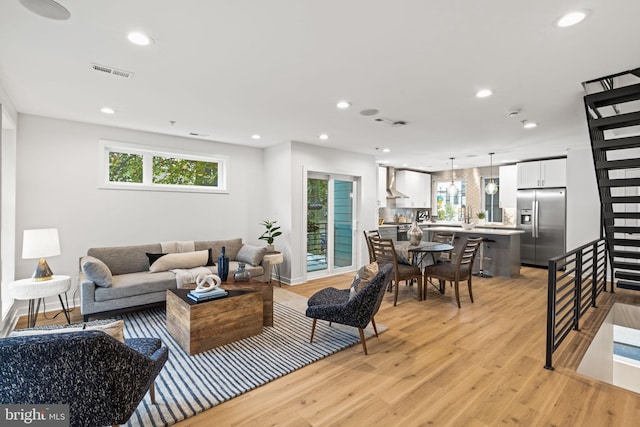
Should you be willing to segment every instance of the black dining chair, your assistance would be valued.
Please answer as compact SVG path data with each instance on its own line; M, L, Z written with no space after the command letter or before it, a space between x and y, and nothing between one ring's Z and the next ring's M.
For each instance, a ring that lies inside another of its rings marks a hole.
M444 262L425 267L424 272L424 279L426 283L433 278L446 282L449 281L454 285L456 301L459 309L461 307L459 293L459 282L466 280L468 287L470 299L474 303L472 291L472 275L473 263L479 247L482 243L482 238L467 238L465 245L457 257L456 262Z
M367 245L369 257L369 261L370 263L375 262L375 254L373 251L372 244L371 246L370 238L373 237L380 238L380 236L379 232L376 228L375 230L365 230L363 231Z
M392 283L395 288L394 301L394 307L397 303L399 282L404 281L407 283L415 279L417 282L418 301L422 300L423 287L422 272L419 266L400 263L392 239L379 238L371 237L370 240L376 261L380 267L390 264L393 268Z
M435 232L432 237L431 240L435 242L449 244L453 246L455 238L456 232ZM449 251L441 252L438 261L447 262L451 262L455 255L453 250Z

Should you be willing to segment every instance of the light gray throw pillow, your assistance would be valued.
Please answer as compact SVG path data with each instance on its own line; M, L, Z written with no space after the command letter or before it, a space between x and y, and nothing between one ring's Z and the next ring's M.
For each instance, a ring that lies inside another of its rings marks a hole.
M108 266L103 261L91 256L86 256L82 258L81 267L83 272L89 280L93 281L97 286L106 287L110 287L112 284L112 274Z
M266 252L266 247L260 247L248 244L243 244L237 254L236 259L238 261L247 263L253 266L257 266L260 265Z

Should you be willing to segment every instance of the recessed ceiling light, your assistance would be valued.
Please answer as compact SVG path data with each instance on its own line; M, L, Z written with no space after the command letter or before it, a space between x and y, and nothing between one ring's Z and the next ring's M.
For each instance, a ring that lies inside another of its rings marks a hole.
M257 140L261 139L261 136L258 134L253 134L251 137L252 139Z
M491 96L493 92L489 89L481 89L476 93L476 97L481 98L485 98Z
M103 107L99 110L103 113L106 114L115 114L116 111L112 108L108 107Z
M319 137L320 140L328 140L329 138L329 136L328 135L323 133L324 134L320 134Z
M579 10L577 11L573 11L566 14L556 20L556 26L563 28L572 26L577 24L581 22L589 15L590 11L588 10Z
M384 148L382 151L385 153L388 153L392 150L389 148Z
M387 160L377 160L376 162L379 164L387 164L390 162Z
M523 120L523 127L526 129L531 129L537 127L538 124L534 122L530 122L525 120L524 122Z
M403 163L402 166L402 167L406 167L409 165L407 163Z
M336 105L337 108L340 109L346 109L350 107L351 105L351 103L347 101L343 100L340 100Z
M142 46L147 46L154 42L153 41L150 37L145 34L141 32L130 32L127 36L128 39L131 43Z

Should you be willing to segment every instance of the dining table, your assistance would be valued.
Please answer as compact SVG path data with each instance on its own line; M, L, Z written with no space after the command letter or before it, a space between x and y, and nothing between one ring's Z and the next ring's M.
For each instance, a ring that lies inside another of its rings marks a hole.
M415 265L422 267L435 264L441 253L453 250L454 246L449 244L437 242L426 241L422 241L417 245L413 245L408 241L393 242L399 262L406 264Z

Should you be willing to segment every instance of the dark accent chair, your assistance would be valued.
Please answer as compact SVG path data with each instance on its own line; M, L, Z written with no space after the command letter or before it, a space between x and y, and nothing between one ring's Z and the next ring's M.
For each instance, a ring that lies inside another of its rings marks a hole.
M168 348L158 338L143 338L127 339L124 344L101 331L85 331L14 337L0 339L0 404L68 404L70 408L70 426L97 426L125 424L129 419L149 389L151 393L151 402L155 403L153 383L168 358Z
M467 238L465 245L461 250L454 262L442 262L424 268L425 284L433 278L446 282L449 281L454 285L456 301L459 309L461 307L459 293L459 281L467 281L470 298L473 304L472 283L472 273L473 263L479 247L482 243L482 238ZM426 298L426 287L425 289L425 300ZM444 286L440 289L443 290Z
M371 242L376 261L381 268L384 265L391 265L393 269L392 281L395 288L394 301L394 307L397 303L399 285L401 281L409 282L416 278L417 284L418 300L422 300L423 283L422 280L422 271L419 265L411 265L399 263L394 244L392 239L369 237L370 242Z
M367 356L366 342L363 329L371 322L377 338L378 334L374 318L380 307L386 289L392 277L392 268L389 264L382 267L374 278L350 299L350 289L325 288L309 298L306 316L313 319L310 342L313 343L314 336L317 320L319 319L346 325L358 328L364 352Z

